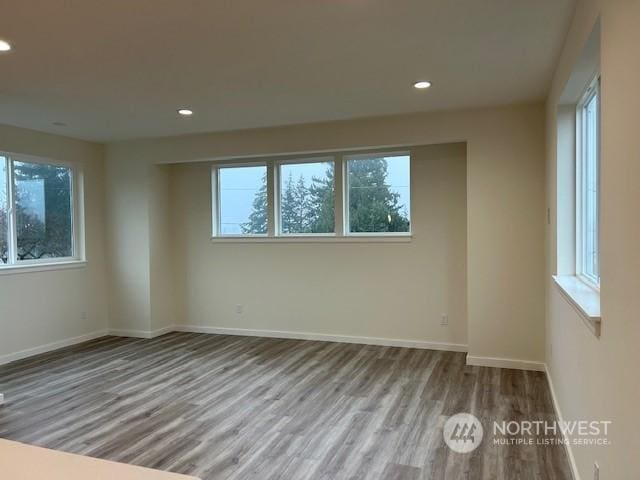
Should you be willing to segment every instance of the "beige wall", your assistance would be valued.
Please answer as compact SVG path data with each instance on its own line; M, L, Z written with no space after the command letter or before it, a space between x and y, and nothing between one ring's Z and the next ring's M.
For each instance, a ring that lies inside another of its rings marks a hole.
M109 327L117 331L138 332L151 332L150 278L149 195L150 188L148 184L152 167L146 164L110 161L106 163L105 175L107 206L107 219L109 270L109 295L110 312Z
M612 420L610 439L614 445L607 447L573 447L572 451L580 478L593 479L594 460L599 463L601 479L640 479L640 445L638 403L640 396L637 367L640 362L640 323L637 318L640 307L640 258L638 251L640 224L637 211L640 204L640 138L638 134L637 119L640 103L637 87L640 83L640 63L638 59L640 2L634 0L580 1L554 79L547 105L547 146L549 203L553 220L548 232L547 325L546 358L560 409L565 419ZM589 332L578 315L559 294L550 277L556 270L556 233L565 226L556 224L557 199L563 199L563 192L556 192L556 106L569 76L599 15L601 19L601 100L602 122L601 197L601 293L602 333L599 340Z
M26 154L73 162L82 168L84 175L84 194L87 266L76 269L0 274L0 361L12 358L21 352L57 342L63 342L72 338L107 330L108 319L106 287L104 229L103 149L100 145L8 126L0 126L0 149L4 151Z
M177 314L177 298L174 291L176 282L174 274L174 262L181 257L180 252L172 242L172 236L176 226L170 214L171 208L175 201L170 191L170 165L159 165L153 167L151 174L152 192L150 207L150 231L155 233L149 238L150 244L150 285L151 331L158 332L179 322L180 318Z
M464 144L417 147L411 150L411 172L413 237L411 243L274 243L248 244L211 242L211 200L210 163L176 165L172 167L172 192L174 245L173 250L185 297L180 317L187 325L369 337L466 345L466 149ZM449 326L441 326L441 313L449 314ZM245 306L242 316L235 313L237 303Z
M134 264L118 258L118 252L143 247L148 239L163 235L162 222L149 221L149 199L161 195L162 188L152 178L157 164L325 151L467 142L467 305L468 309L467 336L470 354L474 356L542 362L544 355L544 112L540 105L406 115L369 119L111 143L107 146L110 222L120 227L111 233L111 254L117 266L111 279L113 285L126 284L132 288L113 288L114 322L119 328L135 330L151 328L150 312L161 310L150 304L153 266L146 263L150 258L172 257L166 246L160 255L140 252L146 259ZM193 293L181 290L189 279L177 272L172 286L175 294L171 307L183 312L192 309L190 315L199 322L211 317L211 312L196 312L188 300ZM291 245L281 258L300 259L308 247ZM338 330L327 325L324 334L361 330L357 325L340 325ZM136 197L126 201L121 198L129 184L137 187ZM319 245L321 249L354 248L346 245L331 246ZM144 298L144 307L131 302L131 298ZM210 235L206 229L197 233L204 239ZM254 264L268 261L256 255ZM257 253L263 246L245 250ZM273 246L272 252L285 247ZM198 203L191 208L205 208Z

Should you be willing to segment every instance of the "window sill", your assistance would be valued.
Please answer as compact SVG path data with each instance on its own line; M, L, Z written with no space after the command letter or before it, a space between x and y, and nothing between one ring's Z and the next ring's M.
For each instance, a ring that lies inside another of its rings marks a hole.
M596 289L592 288L575 276L567 275L558 275L553 278L562 295L575 309L589 329L596 337L600 337L601 323L600 300L600 293Z
M337 236L328 235L326 236L317 235L302 236L289 235L285 236L268 237L264 236L249 237L247 236L237 236L211 237L212 243L408 243L412 241L412 235L359 235Z
M66 261L42 263L37 263L21 265L14 265L0 266L0 275L31 273L56 270L78 269L86 267L87 262L83 260L69 260L71 261Z

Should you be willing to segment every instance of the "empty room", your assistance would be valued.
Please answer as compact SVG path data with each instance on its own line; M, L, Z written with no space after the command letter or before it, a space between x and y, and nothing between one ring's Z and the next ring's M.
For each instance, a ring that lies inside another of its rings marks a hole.
M640 347L640 134L636 117L640 111L640 0L296 0L3 0L0 5L0 480L640 480Z

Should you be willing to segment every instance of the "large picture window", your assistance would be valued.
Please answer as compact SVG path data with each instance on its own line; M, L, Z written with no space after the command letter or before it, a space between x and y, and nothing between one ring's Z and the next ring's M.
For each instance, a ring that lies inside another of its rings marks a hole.
M74 179L73 170L70 166L34 161L8 155L0 156L0 258L3 265L18 265L44 263L77 259L74 213Z
M577 186L577 210L576 214L577 222L577 253L576 264L579 276L598 287L600 282L599 259L599 186L600 156L600 105L599 82L597 78L588 88L577 108L578 127Z
M212 165L212 223L213 237L246 238L262 241L260 237L298 239L303 242L318 237L320 242L332 238L361 242L356 237L411 237L411 212L410 171L411 161L409 152L393 153L378 153L312 158L269 159L247 164Z

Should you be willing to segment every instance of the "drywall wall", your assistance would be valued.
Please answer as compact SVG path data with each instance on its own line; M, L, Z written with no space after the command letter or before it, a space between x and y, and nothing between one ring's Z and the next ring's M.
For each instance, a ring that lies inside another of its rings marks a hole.
M107 204L107 223L109 262L109 298L110 310L109 327L119 333L144 335L151 331L150 278L150 245L149 228L150 204L148 183L150 179L152 167L146 164L110 161L105 166L105 177Z
M172 165L173 248L176 268L186 296L180 318L190 326L326 334L466 345L466 148L463 144L411 148L412 238L410 243L215 243L210 240L211 224L211 198L210 163ZM441 313L449 314L449 326L441 326ZM243 305L243 314L236 313L235 306Z
M158 182L150 180L158 164L327 151L352 150L368 148L467 142L467 337L470 354L481 359L487 357L542 362L544 355L544 115L541 104L515 107L416 114L358 120L110 143L106 148L109 217L111 224L120 227L110 235L111 258L118 264L111 279L112 285L127 284L132 288L113 289L114 321L123 329L151 328L151 320L138 323L140 317L150 318L150 307L139 310L130 298L150 298L152 267L142 261L138 264L129 263L117 256L128 248L143 248L147 239L163 233L154 229L163 222L150 222L148 217L150 192ZM174 308L184 312L189 292L180 292L183 280L176 274ZM121 195L133 195L131 202L122 200ZM171 252L165 252L156 258L171 258ZM135 223L136 229L119 228ZM139 254L152 258L148 251ZM298 247L293 245L291 259ZM135 194L122 190L137 189Z
M176 296L174 292L174 275L173 268L175 259L180 256L172 243L172 233L175 226L170 214L171 207L175 200L170 192L170 165L159 165L153 167L151 173L152 193L149 213L150 231L155 233L149 238L150 244L150 297L151 331L159 332L177 323L176 308Z
M640 96L636 93L640 78L640 64L638 60L640 1L580 1L554 78L547 105L547 145L548 191L552 222L548 230L547 327L546 357L559 408L566 420L612 420L609 438L611 446L573 446L571 450L579 478L593 479L594 462L599 462L601 479L640 479L640 458L634 453L640 451L640 419L637 408L640 391L636 368L640 360L640 324L637 313L640 309L640 257L637 250L640 236L637 208L640 203L640 138L637 125L637 113L640 109ZM602 330L600 338L593 337L575 311L558 292L550 277L567 262L558 263L556 243L557 232L564 227L557 225L557 201L563 199L563 193L556 190L557 178L557 103L599 16L600 23L601 107L601 296Z
M176 324L175 307L177 300L174 294L173 254L170 241L171 237L169 179L169 166L148 164L144 162L130 162L108 161L105 170L108 208L108 239L110 263L109 273L111 314L109 324L111 331L120 335L147 337L165 332L166 328Z
M0 150L62 160L72 162L81 167L84 178L85 240L87 266L65 270L0 274L0 361L12 359L24 352L51 344L63 343L73 338L106 331L108 319L104 228L103 149L100 145L13 127L0 125Z

